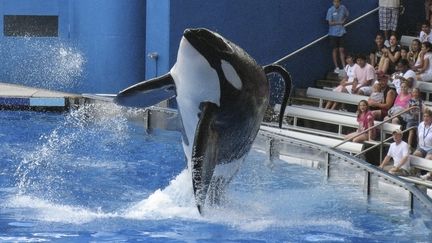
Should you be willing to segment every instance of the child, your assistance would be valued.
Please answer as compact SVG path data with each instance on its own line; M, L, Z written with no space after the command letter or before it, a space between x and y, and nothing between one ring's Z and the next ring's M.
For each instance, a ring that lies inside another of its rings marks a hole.
M342 77L341 80L340 85L333 89L333 91L340 92L347 92L345 88L346 83L352 83L354 79L354 69L358 66L355 61L355 59L352 54L347 54L346 57L346 61L347 65L345 67L343 71L344 71L345 75L338 75ZM333 109L333 110L337 108L338 104L337 102L329 101L326 104L325 108L328 109Z
M333 6L329 8L327 12L326 19L329 25L329 32L328 32L330 43L333 49L332 54L333 61L335 68L334 72L338 74L341 70L340 68L339 70L338 59L337 57L339 53L341 63L343 68L345 66L344 47L344 39L343 37L346 32L344 25L348 17L349 13L347 9L344 5L341 5L341 0L333 0Z
M359 124L357 131L346 135L346 139L352 139L353 142L357 142L360 143L368 140L372 140L375 139L376 132L375 130L377 129L372 129L367 132L365 132L366 130L374 125L374 118L372 113L369 109L368 102L365 100L361 100L358 105L357 114L357 120Z
M432 44L432 35L430 25L431 24L427 21L426 21L422 24L421 29L419 36L419 39L421 43L427 42L431 42Z
M413 141L416 134L416 129L419 124L420 120L423 115L423 101L420 96L420 92L419 88L413 88L411 92L411 98L408 103L409 103L409 108L413 107L417 107L417 109L412 109L407 113L401 115L403 122L401 122L406 124L406 129L410 129L409 131L408 140L408 144L412 150L413 146Z
M400 52L400 59L404 59L408 60L408 58L409 48L406 46L402 46Z
M376 102L381 103L384 101L384 95L381 91L381 87L379 83L380 82L376 82L372 87L372 92L370 96L370 99Z

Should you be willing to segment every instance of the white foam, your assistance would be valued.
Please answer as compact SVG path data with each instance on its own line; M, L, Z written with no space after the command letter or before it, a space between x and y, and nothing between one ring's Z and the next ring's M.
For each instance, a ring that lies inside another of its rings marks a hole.
M38 220L50 222L60 222L67 223L80 224L92 221L96 219L116 217L119 216L115 213L105 213L101 211L94 211L86 209L79 207L75 207L71 206L52 203L48 201L33 197L22 195L18 195L9 199L5 206L9 208L25 208L34 209L35 213L34 217Z
M200 216L196 208L192 189L190 173L185 168L175 179L170 182L169 186L162 190L158 189L146 199L132 206L122 214L123 217L133 219L163 219L176 217L180 218L199 219Z

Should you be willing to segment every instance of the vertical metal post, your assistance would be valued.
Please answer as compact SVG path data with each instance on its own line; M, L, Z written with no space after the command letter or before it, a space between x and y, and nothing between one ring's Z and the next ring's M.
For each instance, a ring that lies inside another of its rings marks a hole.
M412 192L410 190L409 195L409 201L411 213L414 209L414 196Z
M330 176L330 153L326 153L326 174L327 180Z
M369 171L365 171L365 178L364 182L365 190L367 197L369 197L371 192L371 173Z
M380 163L382 162L383 158L383 140L385 139L384 134L384 127L383 129L384 122L382 126L381 125L380 134L380 156L379 154L380 158Z

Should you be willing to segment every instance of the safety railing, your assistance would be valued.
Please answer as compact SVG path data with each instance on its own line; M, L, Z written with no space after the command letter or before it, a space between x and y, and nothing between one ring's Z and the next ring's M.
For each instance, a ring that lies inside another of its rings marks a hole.
M289 54L274 62L273 64L280 64L291 57L317 43L323 40L328 37L328 34L325 35L315 40L304 46ZM345 27L347 27L370 15L378 11L379 8L378 7L368 12L345 24Z
M403 114L410 112L411 110L420 109L418 106L412 106L397 113L373 126L356 135L349 138L345 139L340 143L332 147L333 148L335 149L340 146L364 134L365 133L367 133L372 130L381 127L386 123L391 123L393 119L398 117ZM383 151L383 146L385 142L387 142L392 139L391 137L387 138L385 138L384 134L383 129L380 129L380 138L379 143L376 144L364 150L360 153L354 156L356 156L357 157L364 154L369 151L379 146L380 148L380 161L382 161ZM404 133L412 129L413 128L409 128L407 129L402 131L402 133ZM421 113L422 112L419 112L419 117ZM420 116L419 119L420 121Z

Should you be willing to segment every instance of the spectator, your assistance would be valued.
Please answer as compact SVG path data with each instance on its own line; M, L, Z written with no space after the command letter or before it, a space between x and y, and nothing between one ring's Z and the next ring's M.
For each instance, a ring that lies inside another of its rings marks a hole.
M430 160L432 159L432 132L430 132L432 121L432 111L428 109L425 109L423 117L423 121L418 127L418 144L417 149L414 153L415 156L423 157ZM424 175L423 175L419 177L425 180L432 180L432 173L430 172L429 172Z
M432 1L430 0L425 0L425 20L430 23L432 22L431 19L432 3Z
M375 45L373 49L371 51L369 57L369 63L376 69L378 69L378 65L382 56L382 50L385 46L384 45L384 37L382 33L377 33L376 37L375 38Z
M381 87L381 91L383 92L384 96L384 101L385 102L381 103L376 102L369 98L368 103L372 110L375 120L383 120L383 118L387 116L388 112L389 109L393 106L395 98L396 98L396 93L395 89L388 87L388 82L389 76L381 72L379 72L377 76L378 76L378 81Z
M394 72L396 63L399 61L400 57L400 47L399 47L396 35L392 34L390 37L390 45L388 48L386 47L382 49L383 55L380 60L378 67L378 71L382 71L382 72L390 74Z
M418 39L414 39L411 44L410 49L410 50L408 53L408 59L410 68L413 68L416 64L418 60L419 53L421 48L421 43Z
M371 85L372 83L375 79L375 71L372 65L368 64L366 61L366 56L364 55L359 55L357 58L356 62L358 66L357 65L354 69L354 78L352 83L346 83L345 89L346 87L347 92L355 94L366 95L370 95L372 91Z
M387 154L383 160L379 167L392 174L400 176L408 176L410 173L409 149L408 144L404 141L402 141L402 132L399 128L392 132L394 142L391 144ZM393 165L387 165L393 157Z
M329 34L330 43L333 49L332 54L333 61L335 68L334 72L337 73L340 71L338 63L338 55L339 53L340 60L343 68L345 66L344 47L344 35L346 32L344 25L349 15L347 8L343 5L341 5L341 0L333 0L333 6L329 8L327 12L326 19L329 25L329 29L328 36Z
M346 54L346 62L347 64L344 69L345 77L343 77L340 83L337 87L333 89L333 91L340 92L348 92L346 88L345 87L346 85L352 83L354 79L354 69L358 66L355 62L356 59L350 54ZM336 109L339 103L331 101L327 101L325 108L328 109Z
M409 47L405 46L401 46L400 49L400 60L404 59L408 60Z
M409 91L408 82L404 81L403 80L400 86L401 92L397 96L395 100L393 105L388 112L388 119L389 119L393 116L409 107L409 102L411 98L411 95ZM393 117L392 122L394 124L401 124L402 120L399 115L398 117Z
M432 133L431 129L432 119L432 111L429 109L425 109L424 112L423 116L423 120L419 125L417 129L417 135L418 143L417 148L413 155L424 158L428 159L432 159Z
M380 103L384 102L384 95L381 91L381 87L379 83L380 82L375 82L373 86L372 87L372 93L370 95L370 99L376 102Z
M424 107L423 106L423 101L420 96L420 92L419 88L413 88L411 94L411 98L409 101L409 108L416 107L418 108L416 109L411 109L409 112L402 115L403 122L401 123L405 123L405 129L409 129L408 140L408 144L411 150L413 148L415 133L420 121L420 117L422 117Z
M379 0L379 20L380 30L384 32L385 41L384 45L389 46L389 40L390 34L395 33L395 32L397 28L399 13L400 1L398 0ZM389 32L391 31L392 33Z
M423 42L421 51L419 55L420 61L420 65L414 67L416 72L416 79L420 81L432 81L432 64L431 66L432 60L432 44L429 42Z
M421 31L420 31L418 39L419 39L421 43L426 42L431 42L432 44L432 35L431 30L430 23L431 22L427 21L422 24Z
M415 86L415 80L416 76L415 72L410 69L409 66L408 60L404 59L401 59L398 63L396 67L396 71L392 76L391 81L392 83L395 87L398 94L400 94L400 90L401 82L406 81L408 85L409 90L410 89Z
M357 121L359 124L357 131L349 134L344 137L347 139L352 139L353 142L357 142L360 143L368 140L372 140L375 139L376 132L375 130L377 129L372 129L367 132L365 132L366 130L374 125L374 120L373 115L369 109L368 104L366 100L361 100L358 105L357 112Z

